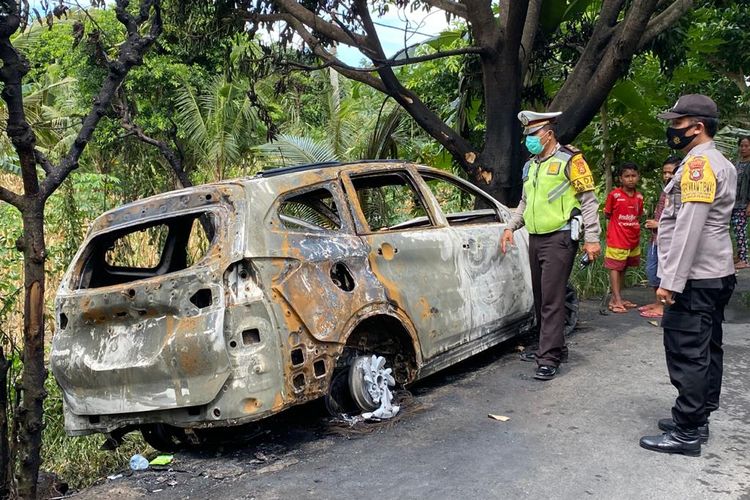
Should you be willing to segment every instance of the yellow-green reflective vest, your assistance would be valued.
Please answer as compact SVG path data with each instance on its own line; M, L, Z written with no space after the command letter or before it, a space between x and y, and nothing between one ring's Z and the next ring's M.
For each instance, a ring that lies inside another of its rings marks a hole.
M555 154L541 163L534 160L529 160L524 167L524 182L523 186L526 197L526 205L523 216L526 228L532 234L547 234L563 229L569 222L573 208L580 208L580 204L576 197L575 192L568 177L565 173L568 163L574 155L563 149L559 149Z

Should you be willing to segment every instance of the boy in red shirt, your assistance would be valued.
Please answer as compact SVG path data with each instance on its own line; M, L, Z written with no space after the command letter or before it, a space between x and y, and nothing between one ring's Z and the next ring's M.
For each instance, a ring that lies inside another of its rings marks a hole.
M610 270L612 297L609 307L610 311L617 313L624 313L629 308L638 306L630 301L622 300L621 291L626 267L637 267L640 263L640 219L643 215L643 196L636 189L639 179L638 166L633 163L624 163L618 170L618 176L620 187L615 189L608 194L604 209L605 216L608 221L606 240L607 247L605 252L604 267Z

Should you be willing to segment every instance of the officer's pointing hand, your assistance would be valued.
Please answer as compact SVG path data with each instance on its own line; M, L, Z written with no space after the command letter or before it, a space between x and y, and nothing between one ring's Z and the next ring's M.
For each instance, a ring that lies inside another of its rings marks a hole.
M583 250L587 253L591 262L597 259L601 252L601 247L600 243L596 242L586 242L583 246Z
M507 250L509 245L512 246L514 245L514 241L513 232L509 229L505 229L501 238L501 250L504 255Z

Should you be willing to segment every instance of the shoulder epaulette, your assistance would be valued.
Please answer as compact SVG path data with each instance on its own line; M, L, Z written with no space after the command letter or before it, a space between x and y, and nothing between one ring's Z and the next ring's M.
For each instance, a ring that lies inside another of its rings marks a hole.
M561 147L553 156L561 160L566 164L570 161L570 160L576 153L571 152L566 149L567 148Z
M561 146L561 149L567 150L571 155L575 155L576 154L581 153L581 150L572 145L569 144Z
M526 161L523 167L522 174L522 179L524 180L527 178L530 167L531 161L530 159Z

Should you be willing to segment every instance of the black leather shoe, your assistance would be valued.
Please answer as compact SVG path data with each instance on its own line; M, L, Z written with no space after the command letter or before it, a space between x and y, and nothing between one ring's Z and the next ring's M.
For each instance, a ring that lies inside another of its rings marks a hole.
M663 434L654 436L645 436L640 439L640 446L645 449L662 453L681 454L688 456L700 456L701 446L699 435L697 430L690 433L684 433L677 429L673 431L667 432Z
M536 357L536 353L533 351L525 351L520 353L519 357L522 361L531 362L535 362L537 358ZM561 356L561 363L568 363L568 351L564 351Z
M658 428L663 431L668 432L674 431L676 429L676 425L672 418L667 418L658 420ZM698 431L701 444L707 444L709 437L709 426L707 422L706 424L698 427Z
M536 356L535 352L531 351L525 351L520 353L519 357L522 361L531 362L535 362L536 360Z
M534 378L540 380L550 380L555 377L558 371L558 368L553 366L547 365L539 365L535 373Z

